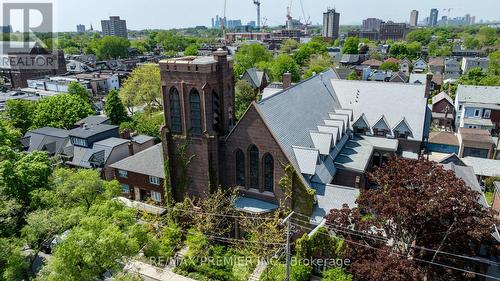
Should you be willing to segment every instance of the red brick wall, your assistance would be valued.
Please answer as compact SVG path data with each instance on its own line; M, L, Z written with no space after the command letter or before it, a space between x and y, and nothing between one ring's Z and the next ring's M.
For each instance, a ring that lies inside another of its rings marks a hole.
M260 191L254 190L245 193L260 199L277 202L285 197L283 192L279 185L279 180L285 176L281 163L287 164L288 162L280 147L264 123L257 111L252 105L238 125L228 138L225 144L224 149L225 154L223 164L223 176L222 184L226 187L232 187L236 186L235 155L237 149L241 149L245 154L245 162L247 187L249 187L249 162L248 149L253 143L259 150L259 181ZM266 153L270 153L273 157L274 161L274 195L269 192L263 192L263 158Z
M332 184L337 185L359 188L361 189L367 187L365 175L363 173L359 173L352 171L341 169L337 169L337 172L333 180ZM356 186L356 178L359 177L359 186Z
M149 176L128 171L128 178L123 178L118 175L118 169L113 169L114 175L114 179L116 179L120 184L124 184L129 185L130 189L130 194L123 194L123 196L131 199L140 200L140 198L135 198L134 192L134 188L137 187L149 191L148 194L150 197L150 191L155 191L161 193L162 197L162 201L164 201L164 179L160 178L160 185L154 185L149 182Z
M496 192L494 194L492 206L491 206L493 210L495 210L497 213L497 217L500 217L500 194Z
M454 108L455 107L446 100L444 99L440 101L433 105L432 110L432 112L443 113L445 112L446 105L447 106L449 107L448 113L450 114L450 118L453 114Z
M500 110L491 110L491 120L493 123L495 127L493 131L495 132L499 132L500 130Z

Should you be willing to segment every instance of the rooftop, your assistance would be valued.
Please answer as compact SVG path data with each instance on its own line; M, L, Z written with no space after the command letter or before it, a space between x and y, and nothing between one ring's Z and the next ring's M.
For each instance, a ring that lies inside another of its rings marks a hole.
M113 130L117 130L118 126L103 124L99 124L95 125L89 124L91 125L80 127L70 130L69 135L74 137L83 138L87 138L91 136L95 135L108 131Z
M467 141L481 142L485 142L494 144L495 143L492 138L490 132L487 130L482 129L464 128L459 128L458 132L461 136L462 140Z
M109 166L116 169L117 169L145 175L155 176L159 178L165 178L164 168L163 161L163 150L161 144L156 145L124 159L113 164Z
M439 144L443 144L456 146L460 145L457 137L454 133L450 132L445 132L439 131L441 132L431 132L429 138L428 142L430 143Z
M500 104L500 86L482 86L462 85L458 85L456 93L456 99L460 102L474 103L491 104Z
M472 167L474 170L475 174L479 176L492 177L500 176L500 160L486 159L482 158L470 157L466 157L461 160L466 164L466 165Z

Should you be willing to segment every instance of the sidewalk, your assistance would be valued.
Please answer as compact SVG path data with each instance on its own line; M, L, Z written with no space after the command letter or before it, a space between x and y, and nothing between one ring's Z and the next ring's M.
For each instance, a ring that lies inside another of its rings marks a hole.
M156 267L142 262L136 261L132 261L125 266L124 270L127 272L138 275L146 281L195 281L194 279L188 278L177 274L172 272L172 271Z

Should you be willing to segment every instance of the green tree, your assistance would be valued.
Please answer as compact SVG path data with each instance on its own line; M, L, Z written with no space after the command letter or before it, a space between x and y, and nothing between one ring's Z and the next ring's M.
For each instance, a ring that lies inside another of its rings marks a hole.
M164 121L163 112L150 112L149 111L145 112L135 113L130 122L122 122L120 125L120 131L128 130L139 134L143 134L154 137L160 138L160 129Z
M198 49L201 47L197 44L190 44L184 51L184 55L187 56L197 56L198 54Z
M68 94L59 94L61 95L54 96L40 100L37 104L33 119L33 126L37 128L46 126L69 129L73 127L74 123L83 118L95 113L91 105L87 101L82 99L80 96Z
M359 38L355 37L348 37L344 43L342 50L342 53L345 54L358 54L359 52Z
M52 258L42 270L40 279L49 281L56 280L91 280L98 279L104 273L109 270L117 272L120 270L120 261L137 254L140 248L145 242L145 228L136 224L136 211L127 208L119 202L111 200L102 203L93 205L85 218L83 218L77 226L71 229L65 240L56 247Z
M270 62L272 59L272 54L263 46L259 44L249 44L241 46L235 55L235 59L234 72L236 77L240 76L248 69L256 66L260 62Z
M145 105L149 108L161 108L162 104L162 96L161 87L160 70L158 65L150 64L146 64L135 68L128 78L125 81L119 93L119 97L123 103L128 109L130 113L134 112L133 108L137 106L141 106Z
M323 279L321 280L328 281L352 281L352 275L351 275L347 273L341 268L331 268L333 269L329 269L323 272Z
M490 61L489 62L489 72L493 75L500 75L500 50L498 50L496 51L491 53L489 56Z
M309 60L313 55L324 55L328 53L328 51L326 43L322 42L314 41L312 41L305 44L302 44L298 50L293 54L293 57L298 64L302 66L304 66Z
M400 67L399 63L388 61L390 62L384 62L380 65L379 69L382 70L391 70L395 72L398 72L400 69Z
M18 99L9 99L5 104L4 115L9 123L14 127L20 130L21 134L25 134L29 130L32 125L34 114L36 107L36 102L26 100Z
M86 100L90 102L89 95L89 91L78 82L74 81L73 81L69 83L68 88L68 93L70 94L77 95L84 100Z
M409 52L408 48L406 44L402 42L398 42L390 46L389 52L391 57L395 57L401 59L402 59L409 56Z
M93 40L89 45L91 51L96 55L98 60L108 60L113 59L124 58L128 57L128 48L130 47L130 43L128 39L120 37L114 36L105 36L105 37Z
M0 238L0 281L16 281L29 280L29 276L27 272L29 265L26 258L21 251L21 247L18 245L18 241L11 239Z
M292 81L296 82L300 81L300 70L299 66L292 57L288 56L289 55L282 54L277 57L273 62L271 68L273 79L278 80L282 80L283 76L283 74L288 72L292 74Z
M295 50L299 48L300 44L300 43L293 39L287 39L283 41L280 48L280 53L286 54L290 54Z
M0 147L2 146L13 147L17 147L19 144L19 140L21 136L21 133L16 129L11 126L11 124L4 120L0 120Z
M480 46L480 41L476 38L472 36L467 36L464 40L463 46L467 49L478 49Z
M312 76L314 72L315 73L320 73L325 71L329 68L333 66L333 64L332 59L328 56L330 55L313 55L309 60L309 62L306 70L304 73L304 78L308 78Z
M347 77L346 79L349 80L360 80L360 78L356 71L352 71Z
M478 36L480 41L483 46L492 46L496 44L498 38L495 29L491 27L483 26L485 27L481 27L478 33Z
M414 42L418 42L422 45L426 45L430 43L433 33L432 35L432 30L428 29L417 29L407 34L406 39L409 43Z
M235 89L235 107L236 111L235 112L237 120L240 120L243 115L253 101L256 101L257 97L257 93L252 87L246 80L240 80L236 82Z
M422 49L422 44L419 42L412 42L407 45L408 57L413 60L418 58L421 57Z
M26 207L30 206L30 193L35 190L39 189L46 188L48 184L48 178L52 172L51 163L47 154L48 153L37 151L27 154L16 152L6 147L2 147L0 153L0 188L3 194L9 198L14 199L21 203Z
M106 98L105 102L104 111L110 120L112 124L117 125L118 125L122 122L126 121L128 118L127 112L119 96L119 94L117 90L114 90L110 91Z

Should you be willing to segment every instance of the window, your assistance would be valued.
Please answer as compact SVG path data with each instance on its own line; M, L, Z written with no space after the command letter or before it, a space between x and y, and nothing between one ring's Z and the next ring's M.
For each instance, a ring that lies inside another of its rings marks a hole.
M202 131L201 124L201 113L200 96L197 90L193 89L190 94L190 107L191 129L191 133L197 135L201 135Z
M480 109L475 109L474 112L474 117L480 117L480 112L481 114Z
M213 129L216 131L220 131L220 123L222 115L221 113L220 106L220 99L218 94L214 91L212 93L212 103L213 123Z
M125 184L121 184L121 187L122 193L130 193L130 189L129 185Z
M71 138L72 142L72 144L78 146L87 147L87 141L85 139L75 138Z
M151 198L156 202L160 202L162 201L161 194L161 193L153 191L151 191Z
M273 158L270 154L266 154L264 157L264 190L266 191L273 192L274 182L274 162Z
M461 111L462 109L462 105L459 105L459 106L458 110Z
M490 118L491 116L491 110L489 109L485 109L484 112L483 117L486 118Z
M156 185L160 185L160 179L157 177L153 176L149 176L149 183Z
M170 110L171 128L172 132L177 133L181 133L182 131L182 123L180 101L179 93L175 87L173 87L170 91L169 96Z
M236 184L243 187L246 185L245 170L245 157L243 151L239 150L238 149L235 156L236 158Z
M254 145L252 145L249 149L249 157L250 177L250 188L253 188L258 189L259 187L259 152L258 148Z
M118 170L118 176L121 178L128 178L128 172L124 170Z

